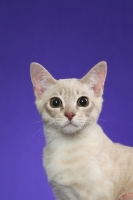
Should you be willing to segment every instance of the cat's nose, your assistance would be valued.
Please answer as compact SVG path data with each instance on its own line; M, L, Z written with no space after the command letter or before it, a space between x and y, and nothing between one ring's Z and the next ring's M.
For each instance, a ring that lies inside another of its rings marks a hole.
M65 116L70 120L72 120L72 119L75 115L75 113L69 112L65 112Z

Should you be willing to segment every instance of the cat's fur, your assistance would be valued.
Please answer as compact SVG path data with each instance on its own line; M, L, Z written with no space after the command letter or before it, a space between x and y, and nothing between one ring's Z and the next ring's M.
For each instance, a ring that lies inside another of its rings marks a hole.
M31 78L33 85L36 98L36 105L38 110L41 115L44 122L44 128L46 139L46 146L44 149L43 162L48 178L48 180L53 188L55 195L58 200L118 200L122 195L133 192L133 148L113 143L104 133L101 127L97 123L98 118L101 111L103 99L102 98L104 83L106 76L106 62L100 62L95 66L81 79L67 79L55 80L46 69L37 63L31 63ZM50 105L50 100L54 97L59 97L62 102L62 106L58 108L52 108ZM81 107L77 106L77 100L82 96L86 96L89 100L89 105L86 107ZM66 112L75 114L71 121L71 125L68 118L65 114Z

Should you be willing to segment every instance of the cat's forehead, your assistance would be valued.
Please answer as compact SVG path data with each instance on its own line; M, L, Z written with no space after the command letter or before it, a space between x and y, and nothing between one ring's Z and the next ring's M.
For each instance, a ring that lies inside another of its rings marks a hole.
M55 86L55 88L54 92L58 93L57 94L69 97L79 95L84 95L88 93L88 94L92 92L89 91L89 88L87 84L80 83L82 82L78 79L61 79L59 80L58 80Z

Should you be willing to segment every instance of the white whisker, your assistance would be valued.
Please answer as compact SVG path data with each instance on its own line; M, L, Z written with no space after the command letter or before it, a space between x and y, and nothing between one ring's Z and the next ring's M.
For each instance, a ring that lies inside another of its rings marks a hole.
M43 127L42 127L34 133L31 137L30 140L38 133L39 133L39 136L42 131L43 133Z
M97 120L102 121L107 121L105 120L100 118Z
M41 122L42 122L42 120L38 120L40 121L37 121L33 123L28 125L28 127L38 123Z

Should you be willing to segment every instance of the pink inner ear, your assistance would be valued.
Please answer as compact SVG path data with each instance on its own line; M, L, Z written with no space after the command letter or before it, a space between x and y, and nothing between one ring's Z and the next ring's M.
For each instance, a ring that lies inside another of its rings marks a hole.
M103 94L104 84L106 76L107 67L106 62L101 62L99 63L92 68L89 73L90 81L90 86L92 83L92 87L96 96L99 96Z
M39 80L35 80L37 79L33 76L32 78L33 84L34 92L36 96L36 97L41 98L44 91L44 89L41 85L40 83L39 85Z
M104 87L105 73L105 71L100 71L102 72L99 72L97 79L98 77L98 79L96 83L93 88L94 91L97 96L98 94L98 96L102 94Z
M55 83L56 81L51 75L44 67L37 63L32 63L30 67L30 69L31 79L33 84L35 95L38 98L42 98L42 96L44 92L47 88L49 86Z
M41 99L44 91L44 88L42 86L42 82L41 84L43 77L43 69L44 69L40 64L36 63L32 63L30 67L30 70L31 78L34 90L35 96L40 99L40 97Z
M106 76L107 66L106 62L103 61L99 63L94 66L81 80L81 82L88 84L89 88L92 88L96 96L98 96L102 95L104 87L104 83Z
M130 194L127 194L121 197L119 200L129 200L133 199L133 193L128 193ZM130 197L131 197L131 198L130 199Z

